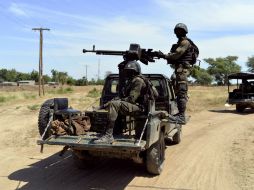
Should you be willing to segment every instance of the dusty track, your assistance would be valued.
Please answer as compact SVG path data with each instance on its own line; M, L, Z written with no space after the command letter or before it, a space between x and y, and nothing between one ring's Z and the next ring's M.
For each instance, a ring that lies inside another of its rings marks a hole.
M57 155L57 152L61 150L61 147L46 146L43 154L39 154L39 148L35 142L38 137L37 132L37 112L19 109L15 110L15 105L1 107L0 114L0 189L6 190L11 189L119 189L166 189L170 190L209 189L227 190L242 189L254 189L254 123L253 112L248 112L244 114L238 114L232 110L219 109L201 112L197 114L193 114L189 124L183 128L183 136L181 144L172 146L167 146L165 164L163 173L159 176L151 176L147 174L144 168L140 165L120 160L106 160L102 161L93 169L82 171L73 167L72 159L69 152L62 158Z

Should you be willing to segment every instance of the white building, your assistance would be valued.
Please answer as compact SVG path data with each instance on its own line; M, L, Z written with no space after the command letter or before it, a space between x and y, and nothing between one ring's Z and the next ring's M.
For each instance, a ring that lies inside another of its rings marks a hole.
M27 85L25 86L29 85L30 86L35 85L35 81L33 80L25 80L21 81L18 81L17 84L19 86L24 86Z

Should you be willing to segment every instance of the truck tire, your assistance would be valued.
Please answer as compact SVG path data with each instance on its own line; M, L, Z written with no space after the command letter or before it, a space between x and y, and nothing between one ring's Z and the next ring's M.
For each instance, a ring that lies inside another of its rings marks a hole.
M155 143L150 147L149 148L146 153L146 167L148 172L152 174L158 175L162 172L163 168L164 161L165 157L165 147L164 134L162 130L159 135L159 138L157 142Z
M182 126L179 126L178 129L177 134L176 132L172 138L173 142L173 144L179 144L181 141L182 129L181 131Z
M246 107L240 104L236 104L236 111L240 113L242 113L244 110L245 108Z
M54 102L53 99L48 99L50 100L46 100L42 105L39 112L38 123L38 127L40 135L42 136L49 121L50 113L50 109L54 106ZM50 131L48 130L45 134L43 138L43 140L47 139L50 135Z

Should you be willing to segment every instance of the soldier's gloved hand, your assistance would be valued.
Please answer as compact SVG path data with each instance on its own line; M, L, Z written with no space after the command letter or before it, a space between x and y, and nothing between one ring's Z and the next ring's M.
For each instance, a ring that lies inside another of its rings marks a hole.
M163 119L169 116L168 112L166 111L161 111L160 116L161 119Z
M164 58L165 60L165 54L163 52L159 51L157 53L158 58Z

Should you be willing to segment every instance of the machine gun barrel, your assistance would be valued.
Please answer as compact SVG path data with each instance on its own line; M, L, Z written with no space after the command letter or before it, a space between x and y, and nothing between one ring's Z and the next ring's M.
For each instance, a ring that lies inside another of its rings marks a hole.
M128 52L126 51L122 51L108 50L89 50L83 49L83 53L92 52L90 53L95 53L99 55L118 55L122 56L126 54Z
M155 62L154 58L155 59L159 59L160 58L159 55L160 52L156 51L153 51L153 49L142 49L139 44L130 44L129 50L124 51L106 50L95 50L95 45L93 45L93 49L91 50L89 50L83 49L83 53L88 53L86 52L95 53L99 55L112 55L123 56L123 59L126 61L139 60L143 63L147 65L148 65L149 62Z

